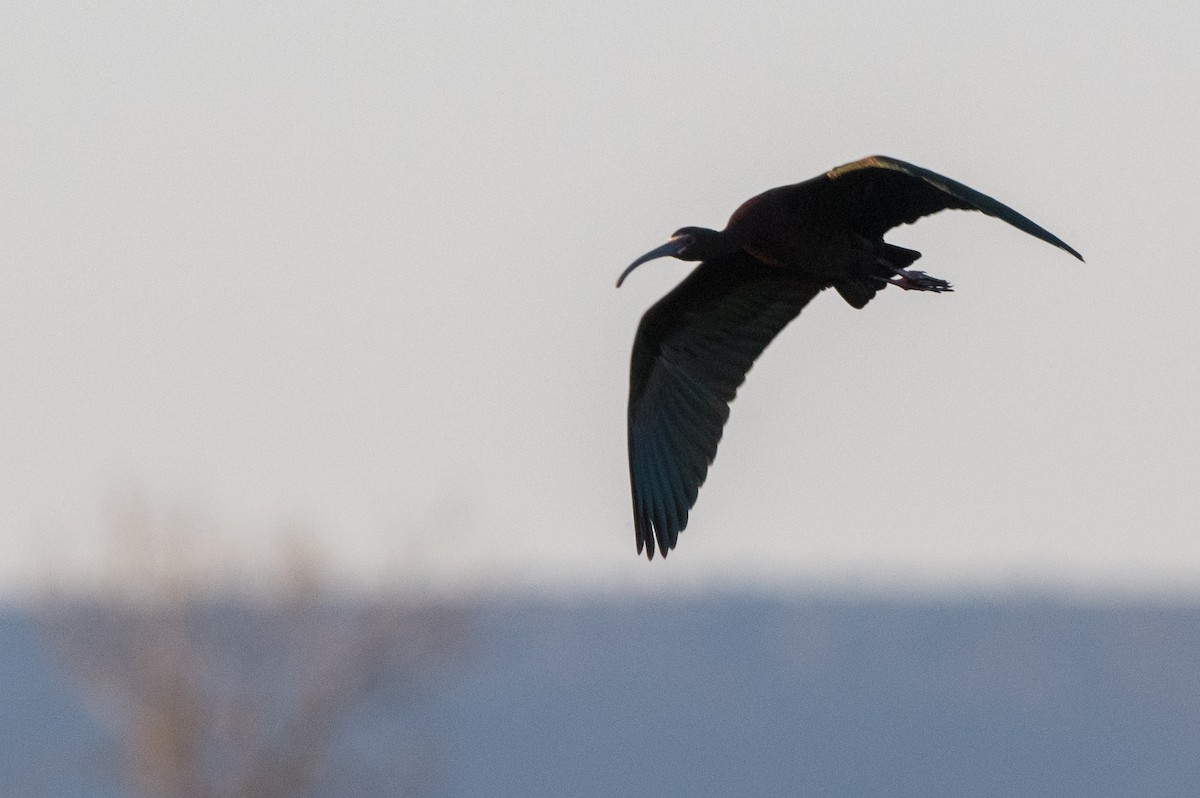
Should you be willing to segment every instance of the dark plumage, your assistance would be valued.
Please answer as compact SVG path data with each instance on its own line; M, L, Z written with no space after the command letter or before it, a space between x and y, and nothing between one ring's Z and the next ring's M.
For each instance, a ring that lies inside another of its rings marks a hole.
M701 263L673 290L650 308L641 320L633 345L628 413L628 449L637 548L652 559L657 548L664 556L675 546L717 450L731 402L751 365L767 345L821 290L832 286L853 307L862 308L888 284L908 290L951 291L949 283L909 268L921 253L885 243L882 237L890 229L945 209L975 210L996 217L1083 260L1077 251L1018 212L964 185L917 166L883 156L872 156L831 170L809 181L768 190L739 206L722 232L688 226L677 231L666 244L640 257L620 275L618 286L637 265L665 255Z

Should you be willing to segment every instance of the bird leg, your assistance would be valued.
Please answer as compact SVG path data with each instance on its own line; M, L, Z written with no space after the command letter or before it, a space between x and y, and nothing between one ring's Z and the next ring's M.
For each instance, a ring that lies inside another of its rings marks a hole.
M929 275L922 271L892 267L892 270L896 276L886 282L906 290L941 292L948 292L953 291L951 284L944 280Z

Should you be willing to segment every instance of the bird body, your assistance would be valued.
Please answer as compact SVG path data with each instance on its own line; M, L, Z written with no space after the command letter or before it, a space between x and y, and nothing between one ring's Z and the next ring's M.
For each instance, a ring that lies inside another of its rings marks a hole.
M675 545L715 455L734 395L752 364L773 338L823 289L833 287L853 307L862 308L889 284L907 290L943 292L952 290L949 283L909 268L922 254L884 242L883 235L893 227L945 209L975 210L1002 220L1083 260L1078 252L1016 211L973 189L925 169L885 156L872 156L836 168L804 182L771 189L742 203L721 232L697 227L681 228L663 245L637 259L620 275L617 286L640 264L665 255L700 263L681 283L647 311L640 322L633 345L628 413L629 464L637 548L653 560L656 548L665 556Z

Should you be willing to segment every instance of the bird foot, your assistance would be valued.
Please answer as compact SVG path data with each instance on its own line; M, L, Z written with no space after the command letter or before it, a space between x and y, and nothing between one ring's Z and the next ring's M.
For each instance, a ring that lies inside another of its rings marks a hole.
M905 290L910 290L939 292L949 292L953 291L951 284L944 280L929 275L922 271L902 269L893 269L896 276L888 281L889 284L894 285Z

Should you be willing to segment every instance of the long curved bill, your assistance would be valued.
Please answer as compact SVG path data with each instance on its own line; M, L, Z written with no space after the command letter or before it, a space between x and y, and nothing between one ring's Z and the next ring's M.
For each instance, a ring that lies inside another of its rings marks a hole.
M616 282L616 287L620 287L627 276L640 265L654 259L670 256L678 256L688 243L688 237L680 236L671 239L666 243L640 257L636 260L623 271Z

